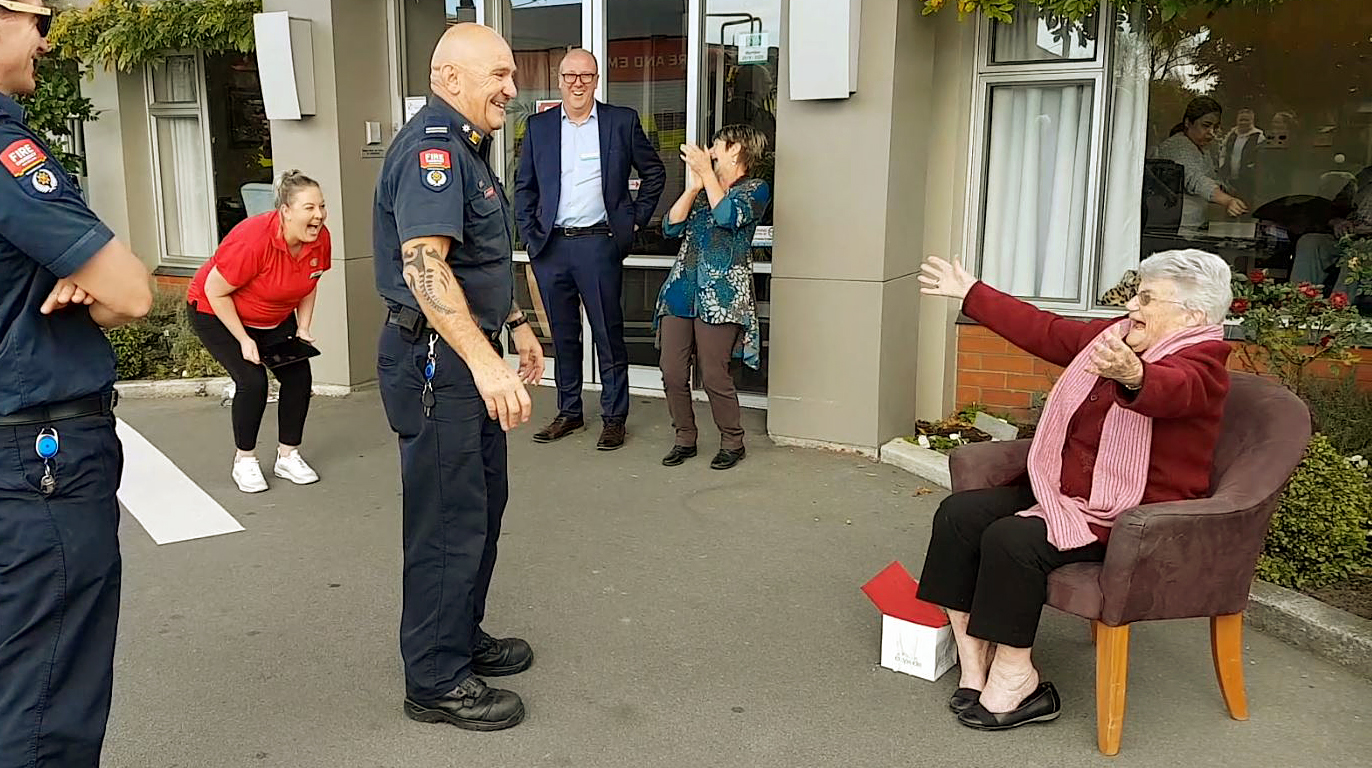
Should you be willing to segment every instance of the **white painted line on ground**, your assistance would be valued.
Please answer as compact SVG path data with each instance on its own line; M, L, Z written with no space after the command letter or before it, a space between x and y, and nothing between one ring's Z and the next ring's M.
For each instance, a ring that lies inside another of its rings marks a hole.
M178 468L173 462L144 437L122 420L117 420L117 434L123 444L124 464L118 500L138 521L158 545L235 532L245 530L228 512Z

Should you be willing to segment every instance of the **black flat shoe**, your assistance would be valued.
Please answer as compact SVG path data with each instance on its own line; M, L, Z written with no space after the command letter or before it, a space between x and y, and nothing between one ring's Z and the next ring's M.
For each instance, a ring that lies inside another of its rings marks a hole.
M678 445L673 447L669 453L663 458L661 463L665 466L672 467L681 465L686 460L697 456L697 448L694 446L680 446Z
M710 468L716 470L726 470L732 468L745 458L746 452L745 448L741 447L735 450L727 449L721 449L714 458L711 463Z
M1033 693L1024 699L1016 709L1005 713L991 713L979 702L958 715L958 722L973 729L992 731L1006 730L1032 723L1053 721L1059 717L1061 710L1060 696L1051 682L1042 682Z
M957 688L948 701L949 708L955 713L960 714L979 703L980 691L975 689L965 688Z

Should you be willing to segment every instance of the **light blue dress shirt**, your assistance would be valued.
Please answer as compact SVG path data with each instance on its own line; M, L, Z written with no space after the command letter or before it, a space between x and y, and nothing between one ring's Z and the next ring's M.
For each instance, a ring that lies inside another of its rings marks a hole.
M589 118L579 126L573 123L561 108L561 165L559 202L554 225L562 227L584 227L607 222L607 217L603 194L597 105L593 105Z

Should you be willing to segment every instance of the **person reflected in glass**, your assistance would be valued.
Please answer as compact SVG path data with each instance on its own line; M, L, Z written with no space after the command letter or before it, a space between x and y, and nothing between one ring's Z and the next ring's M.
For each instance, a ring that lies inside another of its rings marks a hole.
M1254 110L1245 108L1236 113L1236 123L1223 140L1220 155L1220 173L1225 181L1242 200L1253 201L1255 192L1258 149L1265 139L1265 132L1255 124Z
M1158 158L1172 161L1182 166L1184 173L1184 198L1180 225L1184 228L1198 228L1206 222L1206 207L1212 202L1222 206L1230 217L1240 217L1250 210L1244 201L1226 191L1221 183L1218 168L1210 149L1216 138L1222 119L1222 107L1211 97L1198 97L1188 104L1181 122L1173 128L1168 139L1158 146L1155 153Z
M1291 275L1291 283L1308 283L1317 287L1323 286L1342 257L1342 241L1345 237L1362 238L1372 237L1372 166L1368 166L1347 183L1333 201L1331 218L1328 222L1328 232L1314 232L1303 235L1297 242ZM1358 284L1350 284L1350 268L1345 265L1340 268L1332 287L1332 294L1342 293L1357 303L1360 293Z
M667 238L683 238L677 258L660 291L654 321L667 400L675 431L675 445L662 461L665 466L676 466L697 455L697 433L691 397L691 363L700 372L721 439L721 449L710 464L713 469L730 469L745 457L739 401L729 367L735 357L754 370L760 367L760 331L754 294L751 246L756 227L771 202L769 184L749 174L764 157L768 140L759 130L750 126L734 124L721 128L709 150L683 143L680 151L687 168L687 185L664 219L663 230Z

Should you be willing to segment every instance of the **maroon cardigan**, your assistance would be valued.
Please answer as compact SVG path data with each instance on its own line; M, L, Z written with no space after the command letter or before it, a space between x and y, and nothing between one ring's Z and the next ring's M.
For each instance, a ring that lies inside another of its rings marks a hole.
M1144 362L1143 386L1133 392L1111 379L1101 378L1069 422L1063 456L1061 490L1066 496L1090 498L1093 470L1106 414L1114 403L1154 419L1147 480L1142 504L1208 497L1213 457L1230 382L1226 362L1232 347L1222 340L1197 343L1153 363ZM1107 327L1119 319L1080 321L1060 317L977 282L964 300L962 312L1016 346L1054 365L1065 367ZM1108 536L1108 530L1091 526L1103 542Z

